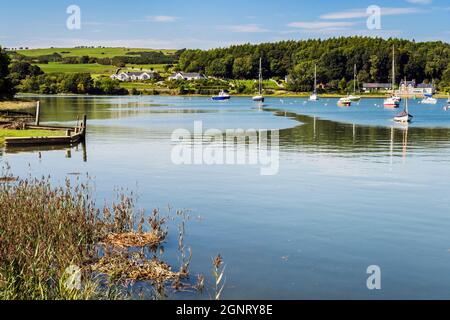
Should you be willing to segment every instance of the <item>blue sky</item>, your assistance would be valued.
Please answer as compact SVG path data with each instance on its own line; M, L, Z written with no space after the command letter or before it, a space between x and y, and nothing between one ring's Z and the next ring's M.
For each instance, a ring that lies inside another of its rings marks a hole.
M315 0L311 1L287 0L227 0L157 0L76 0L68 1L54 0L26 1L20 0L10 1L2 0L4 3L0 12L0 45L7 47L27 46L32 48L55 47L68 47L84 45L120 46L150 48L209 48L249 42L254 43L313 38L327 38L335 36L360 35L407 38L419 41L438 40L450 42L450 2L446 0L407 0L335 1ZM68 16L66 12L68 5L78 5L81 10L81 30L70 30L65 26ZM381 30L369 30L366 23L367 19L366 9L371 5L381 6Z

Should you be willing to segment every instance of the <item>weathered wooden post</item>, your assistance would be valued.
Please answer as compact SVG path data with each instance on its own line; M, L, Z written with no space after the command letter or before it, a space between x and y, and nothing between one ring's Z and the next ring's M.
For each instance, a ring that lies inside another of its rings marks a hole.
M36 110L36 114L35 125L38 126L39 126L40 122L40 101L37 101Z
M87 121L87 115L84 115L83 118L83 125L82 129L83 131L83 135L84 137L86 133Z

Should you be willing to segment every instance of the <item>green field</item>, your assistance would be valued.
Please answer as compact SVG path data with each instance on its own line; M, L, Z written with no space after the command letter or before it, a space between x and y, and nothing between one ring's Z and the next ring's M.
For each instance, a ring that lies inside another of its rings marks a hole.
M119 68L114 66L109 65L91 64L73 64L51 63L46 64L36 64L46 73L90 73L93 75L110 75L115 73ZM153 65L127 65L126 68L123 68L120 70L126 72L131 71L142 71L149 71L153 68L156 72L163 72L165 64L155 64Z
M48 48L46 49L40 49L18 50L17 53L27 56L34 57L39 56L50 55L54 53L58 53L64 57L83 56L87 56L100 58L102 57L107 58L111 58L117 56L123 56L130 52L140 52L161 51L166 54L174 53L176 50L159 49L133 48Z

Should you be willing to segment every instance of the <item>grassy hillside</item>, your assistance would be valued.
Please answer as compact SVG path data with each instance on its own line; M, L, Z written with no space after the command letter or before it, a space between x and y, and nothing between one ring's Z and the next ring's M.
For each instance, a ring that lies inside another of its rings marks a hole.
M176 50L157 49L133 48L48 48L46 49L40 49L18 50L17 52L23 55L32 57L48 55L55 53L62 55L63 57L86 56L94 57L99 58L111 58L117 56L123 56L127 54L127 52L142 52L161 51L166 54L174 53Z
M36 64L46 73L90 73L93 75L110 75L115 73L119 68L114 66L109 65L91 64L74 64L52 63L46 64ZM153 64L149 65L127 65L126 68L122 68L121 71L142 71L150 71L153 67L153 70L160 72L164 72L164 64Z

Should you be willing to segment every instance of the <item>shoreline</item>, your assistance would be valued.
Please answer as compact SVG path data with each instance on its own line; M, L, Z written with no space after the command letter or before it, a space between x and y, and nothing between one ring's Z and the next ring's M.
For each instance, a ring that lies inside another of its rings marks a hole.
M16 97L19 99L21 98L48 97L138 97L142 96L155 97L161 96L164 97L206 97L210 99L211 95L196 94L176 95L166 94L148 95L144 94L140 95L101 95L79 94L53 94L47 95L43 94L23 93L18 93ZM309 98L310 93L294 93L290 94L282 94L266 95L265 98ZM389 94L358 94L364 99L382 99L390 96ZM335 98L337 99L346 96L346 94L319 94L319 98ZM23 106L22 109L32 108L35 107L36 101L22 101ZM437 99L448 99L448 94L441 93L433 96ZM246 94L233 94L232 97L241 97L252 98L254 95ZM0 110L7 110L2 108L2 102L0 100ZM422 99L422 96L416 95L417 99ZM409 95L409 98L413 98L415 95ZM8 101L4 101L3 103L8 103Z

